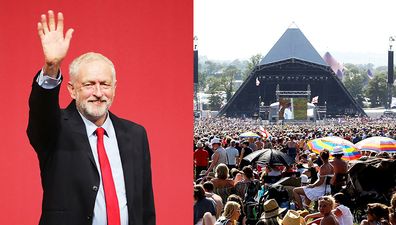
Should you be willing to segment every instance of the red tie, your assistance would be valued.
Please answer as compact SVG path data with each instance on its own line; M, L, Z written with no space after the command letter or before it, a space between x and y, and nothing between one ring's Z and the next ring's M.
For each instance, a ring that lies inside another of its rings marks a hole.
M120 225L120 217L118 201L112 175L110 164L105 150L103 138L105 130L100 127L96 129L97 139L97 148L99 161L101 170L102 180L105 196L106 207L107 217L107 225Z

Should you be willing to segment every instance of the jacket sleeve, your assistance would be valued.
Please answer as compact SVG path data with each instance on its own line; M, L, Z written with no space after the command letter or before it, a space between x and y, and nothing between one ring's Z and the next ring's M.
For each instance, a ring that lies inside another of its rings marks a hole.
M43 156L43 154L50 151L54 145L56 141L57 134L59 130L60 126L60 114L59 97L60 85L52 89L45 89L38 85L36 79L40 72L34 77L33 81L32 88L29 99L29 117L27 130L27 134L30 142L33 147L39 156Z

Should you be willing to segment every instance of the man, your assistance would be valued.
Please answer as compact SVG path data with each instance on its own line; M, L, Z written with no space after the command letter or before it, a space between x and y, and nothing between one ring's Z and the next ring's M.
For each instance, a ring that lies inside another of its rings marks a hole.
M213 171L216 167L218 164L222 163L226 164L227 162L227 157L225 149L221 147L221 143L220 139L215 137L211 141L213 151L214 149L214 153L212 156L212 161L205 175L205 176L209 174L208 173Z
M41 20L38 24L38 31L42 44L45 60L44 66L34 79L29 100L29 122L27 132L31 144L37 153L40 165L43 194L42 212L39 225L102 225L155 224L155 213L152 189L149 148L146 132L142 126L117 117L108 111L115 96L116 80L114 67L111 61L99 53L87 53L74 60L70 66L70 80L67 87L73 100L66 109L59 109L59 93L62 76L59 69L62 61L67 54L73 30L69 29L63 36L63 13L58 13L56 25L54 13L50 10L48 14L48 25L46 15L41 15Z
M210 212L212 216L216 216L216 205L215 201L211 198L205 196L205 191L202 185L195 185L194 188L194 206L193 210L194 220L194 225L198 223L203 217L206 212Z
M239 168L241 169L245 166L249 164L241 159L243 159L243 158L253 152L253 150L249 147L249 143L248 141L244 141L243 143L242 141L242 149L239 160Z
M226 150L227 158L227 165L230 171L231 171L232 168L236 168L238 166L239 162L239 152L235 147L235 140L231 140L230 144L231 145L224 150Z
M224 204L223 206L222 198L218 195L213 192L214 190L214 186L212 182L210 181L206 181L203 185L204 191L205 189L205 196L213 199L216 205L216 218L219 218L223 209Z
M333 194L337 193L341 191L343 186L347 184L346 183L348 178L348 163L342 159L343 154L343 150L341 146L336 146L333 150L332 156L334 157L331 163L333 165L334 169L334 176L331 181L331 189Z
M201 178L200 177L200 175L201 171L206 170L208 165L209 159L209 155L207 151L202 148L204 147L202 142L198 142L197 145L197 149L195 150L193 155L195 168L195 179Z

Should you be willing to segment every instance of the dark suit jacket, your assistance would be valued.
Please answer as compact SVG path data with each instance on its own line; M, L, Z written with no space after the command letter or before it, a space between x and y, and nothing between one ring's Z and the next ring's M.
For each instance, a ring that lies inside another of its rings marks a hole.
M74 100L66 109L60 109L58 98L60 86L50 90L43 89L36 83L34 78L31 94L29 100L29 122L27 132L30 142L38 156L40 167L43 192L42 213L40 220L40 225L91 225L95 201L100 181L99 175L88 140L84 123L76 108ZM151 179L150 158L148 142L145 129L137 124L117 117L110 113L110 117L113 123L116 133L124 175L130 225L155 225L155 213Z

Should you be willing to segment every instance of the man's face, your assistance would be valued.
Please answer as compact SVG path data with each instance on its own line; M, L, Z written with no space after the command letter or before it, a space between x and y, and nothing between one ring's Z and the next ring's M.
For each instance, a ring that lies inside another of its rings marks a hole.
M103 124L106 118L108 110L112 104L115 94L116 82L112 74L110 65L101 60L97 60L90 62L81 64L81 65L75 77L72 77L68 85L68 89L72 98L76 100L76 105L79 112L89 120L99 126Z

